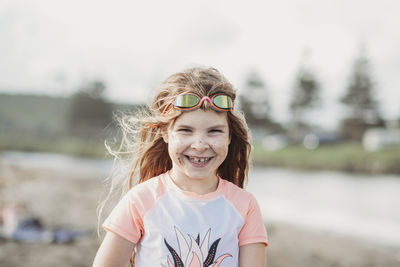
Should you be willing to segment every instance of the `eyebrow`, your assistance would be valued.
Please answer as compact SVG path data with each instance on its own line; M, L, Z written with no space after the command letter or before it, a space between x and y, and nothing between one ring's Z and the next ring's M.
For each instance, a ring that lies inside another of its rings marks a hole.
M182 124L175 124L175 127L178 128L193 128L193 127L188 125Z
M223 124L219 124L209 127L209 129L218 128L224 128L229 127L227 125Z
M223 128L227 128L228 126L224 124L216 124L218 125L214 125L207 128L208 129ZM193 129L193 127L189 125L182 124L178 124L176 125L175 126L175 127L180 128L186 128Z

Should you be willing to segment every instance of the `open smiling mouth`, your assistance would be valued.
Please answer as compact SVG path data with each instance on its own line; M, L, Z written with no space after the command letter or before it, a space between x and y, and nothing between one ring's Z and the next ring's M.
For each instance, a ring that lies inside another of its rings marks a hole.
M186 155L184 156L194 165L200 167L204 166L214 157L194 157Z

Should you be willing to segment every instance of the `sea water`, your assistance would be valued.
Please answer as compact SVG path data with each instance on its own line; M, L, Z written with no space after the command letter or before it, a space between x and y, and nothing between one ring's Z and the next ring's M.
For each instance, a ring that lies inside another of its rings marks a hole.
M253 168L250 172L247 189L254 194L259 202L264 219L270 222L295 224L327 233L336 234L360 238L368 242L377 243L385 245L400 247L400 176L392 175L359 175L340 172L286 170L281 169Z

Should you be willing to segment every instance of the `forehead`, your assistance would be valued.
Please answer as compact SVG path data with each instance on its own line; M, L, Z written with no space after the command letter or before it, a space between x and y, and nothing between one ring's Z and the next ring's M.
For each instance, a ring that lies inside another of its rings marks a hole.
M198 110L190 111L183 112L175 121L174 126L184 125L194 127L207 127L220 126L224 126L228 127L228 119L227 112L219 112L212 110L208 110L196 109Z

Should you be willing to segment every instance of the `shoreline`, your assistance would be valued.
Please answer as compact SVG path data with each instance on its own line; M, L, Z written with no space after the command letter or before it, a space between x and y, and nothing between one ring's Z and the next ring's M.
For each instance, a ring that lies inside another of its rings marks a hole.
M289 146L279 150L273 151L265 150L261 144L255 143L252 152L252 161L254 166L259 167L283 168L287 169L311 171L334 171L365 175L400 175L400 165L396 163L400 161L400 146L373 151L366 151L360 143L341 143L334 146L327 145L318 147L314 150L308 150L300 146ZM12 136L4 137L7 142L0 143L0 158L2 153L6 154L10 152L38 154L46 154L61 155L73 158L79 157L90 160L101 160L110 156L104 146L103 142L98 142L87 144L87 141L79 138L53 141L52 145L48 146L48 140L37 139L36 144L32 145L33 141L28 145L8 146L9 143L15 143ZM70 146L65 146L66 142Z

